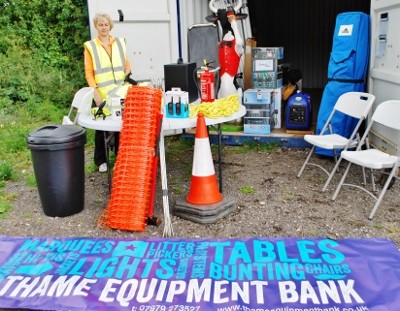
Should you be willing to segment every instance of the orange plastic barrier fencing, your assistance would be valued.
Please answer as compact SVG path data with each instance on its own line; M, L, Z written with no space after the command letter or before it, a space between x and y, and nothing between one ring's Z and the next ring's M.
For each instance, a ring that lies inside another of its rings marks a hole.
M155 155L155 146L158 133L157 128L157 123L161 108L162 96L162 91L156 88L141 86L133 86L129 88L124 105L123 120L118 153L114 169L110 199L106 208L99 218L98 225L104 229L108 228L131 231L144 231L146 227L152 188L153 179L152 174L152 169L153 159Z

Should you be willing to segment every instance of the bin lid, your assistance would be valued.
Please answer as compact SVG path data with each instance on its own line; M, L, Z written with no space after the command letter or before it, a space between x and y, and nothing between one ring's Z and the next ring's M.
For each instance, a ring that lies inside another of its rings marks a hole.
M46 145L59 144L78 141L86 139L85 129L80 126L76 125L48 124L28 134L27 140L28 144L37 145Z

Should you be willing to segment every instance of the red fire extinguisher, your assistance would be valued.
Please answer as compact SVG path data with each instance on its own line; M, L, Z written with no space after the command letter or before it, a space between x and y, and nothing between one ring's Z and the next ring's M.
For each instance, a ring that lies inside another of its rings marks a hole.
M205 67L202 67L202 72L200 75L200 86L201 102L213 102L215 99L215 79L214 75L209 69L209 63L205 63Z

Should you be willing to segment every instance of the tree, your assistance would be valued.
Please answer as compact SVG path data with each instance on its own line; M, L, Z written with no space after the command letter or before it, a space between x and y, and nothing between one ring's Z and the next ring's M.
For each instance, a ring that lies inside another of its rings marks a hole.
M40 101L47 100L60 104L69 104L74 92L85 84L83 72L83 43L90 38L88 25L87 6L86 1L76 0L55 1L47 0L3 0L0 4L0 34L2 39L0 43L0 72L5 73L0 76L0 94L6 98L0 99L0 107L12 103L23 103L29 101Z

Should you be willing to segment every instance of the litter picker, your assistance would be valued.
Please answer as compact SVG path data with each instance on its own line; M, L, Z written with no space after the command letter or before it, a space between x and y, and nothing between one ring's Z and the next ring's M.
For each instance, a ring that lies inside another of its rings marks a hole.
M165 154L165 146L163 130L161 125L161 130L159 140L160 163L160 167L162 179L162 192L163 204L164 220L164 224L163 237L171 237L174 235L170 213L169 206L168 190L167 179L166 165Z
M147 224L150 225L159 226L162 222L160 218L154 216L154 210L155 200L157 172L160 151L159 153L159 144L160 140L161 130L163 115L160 113L157 120L157 139L155 149L155 154L153 158L152 169L152 188L150 193L150 197L148 215Z

